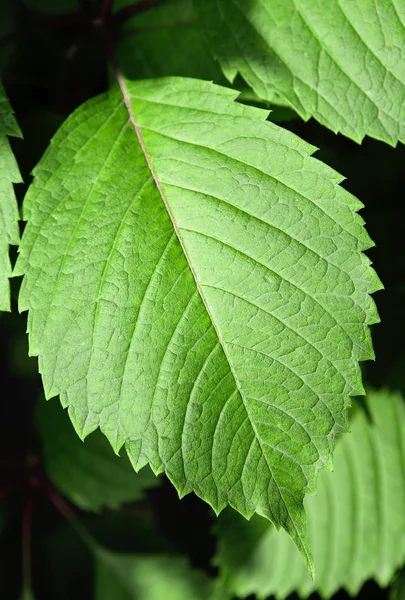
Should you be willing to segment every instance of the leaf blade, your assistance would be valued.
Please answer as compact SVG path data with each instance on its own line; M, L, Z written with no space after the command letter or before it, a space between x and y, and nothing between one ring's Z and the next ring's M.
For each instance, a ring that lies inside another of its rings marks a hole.
M249 518L255 511L289 530L311 565L302 500L304 493L315 489L317 470L330 466L336 433L345 429L348 397L362 390L358 360L373 357L368 325L378 319L369 293L381 287L362 252L371 243L356 212L361 204L338 186L341 177L311 157L313 147L265 120L267 112L234 103L237 93L205 82L176 78L155 81L121 82L123 95L116 91L90 102L75 113L57 135L35 174L36 178L24 204L24 217L29 219L16 272L26 273L20 299L20 310L29 309L30 350L38 355L47 397L60 394L81 437L100 427L117 451L124 443L136 470L149 463L156 474L164 470L181 495L194 491L219 512L228 502Z
M367 135L394 145L405 138L405 114L404 110L405 78L403 51L405 40L404 17L394 2L384 3L384 18L381 5L365 0L355 4L347 0L331 2L326 12L321 2L302 0L247 2L236 0L213 1L195 4L208 34L210 42L228 80L233 81L238 71L260 97L274 103L292 107L305 121L313 116L322 124L359 142Z

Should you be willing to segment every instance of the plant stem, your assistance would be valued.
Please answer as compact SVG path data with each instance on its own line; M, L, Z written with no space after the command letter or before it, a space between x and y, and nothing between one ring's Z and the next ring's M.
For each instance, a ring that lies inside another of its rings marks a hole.
M100 13L100 18L91 22L91 5L89 0L78 0L81 10L77 13L54 16L48 19L44 19L39 25L19 31L11 32L0 38L0 48L5 46L18 42L25 37L31 35L38 35L55 29L77 25L86 25L92 22L94 27L101 21L104 27L110 13L112 0L103 0ZM119 26L128 18L133 15L141 12L157 3L163 0L143 0L122 9L115 14L112 19L114 25Z
M32 518L33 496L34 492L33 488L30 486L28 487L22 523L22 568L23 592L30 593L32 588L31 561L31 550L32 528Z
M103 25L104 26L108 17L110 13L111 7L111 1L113 0L103 0L103 1L100 12L100 18Z
M69 523L90 550L97 552L100 548L100 544L95 539L79 521L76 514L72 508L52 485L46 480L40 480L39 486L58 511Z

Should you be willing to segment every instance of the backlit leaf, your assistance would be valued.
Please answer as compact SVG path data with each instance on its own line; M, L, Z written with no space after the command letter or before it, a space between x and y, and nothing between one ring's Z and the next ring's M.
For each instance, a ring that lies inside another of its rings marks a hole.
M239 72L259 96L273 103L290 106L305 120L313 116L322 124L359 142L367 135L394 145L399 141L405 142L405 3L398 0L330 0L326 3L322 0L205 0L201 3L197 0L195 5L205 26L214 55L219 58L225 75L231 82Z
M121 82L123 87L83 104L62 126L35 171L35 179L25 200L24 215L27 223L15 274L26 274L20 294L20 310L29 310L30 352L38 357L47 398L59 394L80 437L100 427L117 452L124 444L136 470L149 463L156 473L165 471L181 495L194 491L219 512L229 503L247 517L256 512L286 528L311 565L303 504L304 493L315 491L318 469L330 467L336 435L347 427L348 396L363 393L358 361L373 357L368 325L379 320L370 293L381 286L362 251L372 245L357 211L362 204L338 185L343 177L310 156L315 148L266 120L267 112L233 102L237 92L192 79L171 78L139 82Z

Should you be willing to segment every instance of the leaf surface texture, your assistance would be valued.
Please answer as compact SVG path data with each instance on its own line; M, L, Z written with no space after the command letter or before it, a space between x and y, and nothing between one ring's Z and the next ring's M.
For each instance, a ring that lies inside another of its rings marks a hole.
M329 0L326 9L323 0L207 0L195 3L204 24L214 53L221 63L225 75L231 82L239 72L259 96L274 103L289 105L305 120L313 116L322 124L359 142L367 135L394 145L399 141L405 142L405 3L400 0Z
M194 491L219 512L229 503L247 517L257 512L286 528L310 563L303 505L304 493L315 490L318 469L330 467L336 434L346 429L348 396L363 393L358 361L373 357L368 325L379 319L369 294L381 285L362 251L372 245L357 211L362 204L338 185L343 177L310 156L315 149L288 132L266 121L267 112L234 103L237 92L192 79L169 78L123 84L125 96L118 89L84 104L62 126L39 165L24 204L25 231L15 274L25 274L20 296L20 310L29 310L30 353L37 355L47 397L59 395L81 437L100 427L117 451L124 445L136 470L149 463L156 473L165 471L181 495Z

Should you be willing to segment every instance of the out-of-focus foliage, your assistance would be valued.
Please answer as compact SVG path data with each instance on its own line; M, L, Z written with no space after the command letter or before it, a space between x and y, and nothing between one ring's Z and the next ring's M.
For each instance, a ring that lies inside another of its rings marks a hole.
M83 442L73 430L67 414L57 401L46 403L43 399L38 406L36 424L43 446L43 459L46 472L51 482L68 498L79 507L85 510L99 511L103 508L119 508L123 503L142 499L145 495L145 490L160 483L147 466L135 475L127 456L117 457L106 439L99 430L93 433Z
M216 563L219 567L225 589L241 598L254 594L263 599L273 595L280 600L295 592L305 599L315 590L324 598L329 598L341 587L347 589L352 596L356 595L366 580L373 578L384 588L389 584L397 568L405 562L405 440L405 406L402 396L386 391L369 393L364 409L356 410L351 425L351 434L340 439L335 452L334 473L321 473L316 496L306 498L310 540L314 555L316 577L314 585L298 552L284 532L278 532L257 516L248 523L230 511L219 517L216 527L219 545Z

